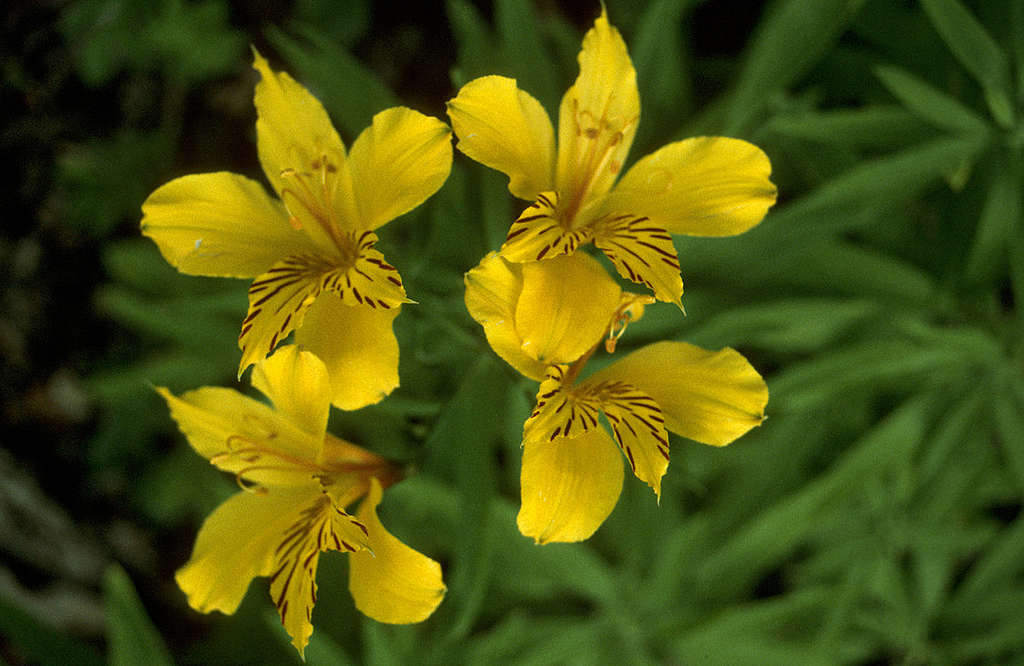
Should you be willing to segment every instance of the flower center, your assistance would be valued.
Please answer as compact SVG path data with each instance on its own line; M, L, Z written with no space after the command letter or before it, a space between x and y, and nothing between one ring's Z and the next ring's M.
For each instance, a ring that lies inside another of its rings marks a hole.
M312 219L334 243L340 254L340 265L349 266L354 264L358 256L358 248L351 234L346 234L341 231L336 205L336 197L339 184L339 167L329 156L326 151L322 151L319 156L312 160L306 168L288 168L281 170L280 175L285 184L281 191L281 198L289 215L289 222L296 231L302 229L302 218Z
M560 207L558 219L566 229L573 230L580 224L576 219L587 202L595 185L606 172L616 175L622 166L621 161L614 159L617 147L622 141L626 133L639 119L634 118L623 121L609 118L606 107L598 118L591 110L579 108L579 99L573 99L573 122L575 126L576 140L573 147L576 159L572 163L564 199L564 208Z

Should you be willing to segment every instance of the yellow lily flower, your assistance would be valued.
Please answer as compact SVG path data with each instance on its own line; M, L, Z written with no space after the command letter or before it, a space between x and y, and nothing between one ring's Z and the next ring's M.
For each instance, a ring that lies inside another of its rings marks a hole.
M302 654L313 631L311 616L318 595L315 577L320 552L332 550L350 552L349 587L358 609L370 617L385 623L411 623L425 620L440 603L446 590L438 563L401 542L384 528L375 513L384 488L401 477L392 463L326 432L330 404L328 370L316 356L289 344L255 366L251 382L272 402L272 407L227 388L205 387L176 397L164 388L157 388L192 447L218 468L234 474L243 491L228 499L208 517L199 532L190 561L177 571L176 580L195 611L235 613L253 577L270 576L270 594L295 648ZM355 516L348 513L346 507L363 497Z
M769 179L771 166L766 154L746 141L722 137L699 137L671 143L641 159L616 183L637 129L640 107L635 71L619 31L608 23L605 9L585 36L579 57L580 75L562 98L556 152L554 128L543 106L508 77L486 76L467 83L447 105L459 149L474 160L507 174L512 195L533 202L514 222L501 249L502 255L513 262L532 262L572 253L590 241L607 255L622 276L651 289L658 300L680 304L683 288L677 252L670 235L727 236L741 233L759 223L776 199L776 189Z
M482 324L489 343L500 356L524 375L540 382L535 409L524 425L519 530L539 543L586 540L610 514L621 491L624 453L634 475L649 485L660 498L660 484L669 464L668 431L712 446L725 446L763 421L769 392L762 378L741 354L730 348L712 351L682 342L658 342L643 347L580 380L585 365L602 345L610 354L629 323L641 317L652 297L623 292L595 259L582 252L520 265L493 253L466 274L466 305L472 317ZM610 426L612 437L598 424L601 412ZM586 296L580 298L580 283L588 285Z
M404 107L391 108L377 114L347 152L320 102L286 73L273 72L265 59L255 52L254 67L261 76L255 91L257 146L263 170L279 199L271 198L260 184L237 174L222 172L185 176L159 187L143 204L142 232L156 242L165 259L185 274L255 279L249 289L249 307L238 341L242 352L239 373L268 354L295 329L297 344L316 353L330 367L332 403L343 409L354 409L379 401L398 385L398 346L391 327L402 303L409 302L399 272L375 249L377 228L422 203L442 185L450 171L452 153L449 128L440 121Z

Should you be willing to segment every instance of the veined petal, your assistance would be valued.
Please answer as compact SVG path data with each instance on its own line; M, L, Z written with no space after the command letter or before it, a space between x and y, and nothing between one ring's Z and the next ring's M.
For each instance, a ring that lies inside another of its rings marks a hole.
M604 194L610 189L622 166L633 140L639 120L640 104L635 72L625 44L618 30L609 24L606 11L602 8L602 14L585 36L579 57L580 75L561 101L559 123L559 143L556 182L558 191L566 198L564 204L574 211L584 207L587 199Z
M303 324L296 332L295 343L317 355L326 367L330 384L323 397L341 409L353 410L378 402L399 385L398 367L399 347L391 326L400 309L377 309L364 306L348 305L332 294L323 294L307 312Z
M598 420L601 405L598 398L584 390L564 389L563 384L568 366L550 366L547 376L538 389L536 406L524 425L524 441L554 441L564 438L578 437L589 431L599 427Z
M219 506L206 520L200 530L190 559L176 574L175 579L187 597L189 605L197 611L206 613L216 610L230 615L237 609L253 577L269 575L273 569L274 552L287 528L296 521L304 505L320 494L315 484L304 487L261 495L245 492L237 493Z
M273 562L270 572L270 593L285 629L292 638L292 644L302 656L313 630L311 615L317 599L316 573L320 551L335 550L355 552L368 548L368 534L365 525L334 505L326 495L321 493L310 501L299 505L300 511L279 537L273 555Z
M346 270L337 272L328 280L324 280L323 288L338 293L346 304L386 309L395 308L410 301L406 295L401 277L396 268L385 260L383 254L373 248L379 238L369 230L352 235L352 246L357 254L354 265Z
M533 200L542 192L552 189L554 182L555 148L553 127L547 113L537 99L518 89L515 79L499 76L485 76L471 81L461 88L457 96L448 102L448 113L458 140L457 147L469 157L508 176L510 193L521 199Z
M482 260L479 265L465 274L465 304L470 315L483 326L489 344L498 355L522 374L538 381L544 378L546 366L529 355L523 350L521 338L515 327L515 311L522 288L522 265L507 262L501 255L491 253Z
M432 614L442 600L446 591L440 566L437 562L406 545L387 531L380 522L376 510L382 496L381 483L373 477L369 494L360 506L357 515L367 527L372 553L366 551L354 553L350 556L349 587L357 608L366 615L380 622L395 624L405 624L423 621Z
M591 229L584 227L573 230L567 229L557 218L558 195L554 192L542 192L532 205L527 208L511 226L505 241L500 250L501 254L510 261L519 262L532 262L572 253L579 247L592 239Z
M599 221L594 228L594 244L606 254L622 276L650 288L658 300L673 303L682 310L681 298L683 287L677 253L670 235L647 218L633 215L614 215Z
M362 229L373 230L421 204L441 187L450 172L452 157L450 130L443 122L405 107L395 107L376 114L370 127L363 131L353 144L349 154L349 163Z
M622 455L603 428L596 428L581 436L553 441L525 441L521 475L521 508L516 519L520 532L540 543L582 541L592 535L612 511L621 492L623 477Z
M515 325L522 342L523 349L528 355L545 364L571 363L590 350L607 332L620 301L621 290L596 259L579 252L546 261L524 264L522 268L523 286L515 311Z
M308 237L288 225L288 216L281 204L270 197L259 183L232 173L219 172L186 176L171 181L154 191L143 204L142 233L155 241L165 259L183 273L210 276L248 278L263 272L284 255L309 251L313 247Z
M585 381L579 388L596 396L600 402L600 406L611 425L615 438L626 457L634 474L650 486L660 499L660 482L669 465L669 445L664 416L659 406L650 396L633 386L623 382L612 381L594 384Z
M311 484L317 471L314 462L323 442L323 434L315 435L297 427L291 420L283 418L266 405L230 389L218 387L204 387L176 397L162 387L156 390L167 402L172 417L195 450L217 467L259 487L300 486Z
M300 351L295 345L287 345L255 366L251 379L252 385L270 399L279 413L287 415L295 425L317 438L322 438L326 431L330 406L330 386L327 370L322 361L311 353Z
M335 263L323 256L314 254L289 256L277 262L251 284L248 292L249 308L239 336L239 346L242 352L238 376L250 365L269 355L279 341L284 339L295 328L300 325L306 312L324 288L323 282L334 278L341 272Z
M372 247L378 238L372 232L364 231L352 240L358 255L353 265L346 268L338 259L316 254L290 256L276 263L252 283L249 290L249 310L239 337L239 345L243 352L239 372L269 354L280 340L284 339L292 330L301 326L307 311L324 291L335 292L345 304L373 309L392 309L407 301L401 278L396 269L385 261L382 254Z
M255 91L255 104L258 115L256 126L259 158L267 177L286 205L292 206L292 213L303 215L298 205L293 205L288 194L305 199L288 176L302 177L308 174L322 176L321 181L330 183L330 187L319 193L314 185L314 198L320 200L324 194L339 208L341 217L346 220L354 220L356 211L353 204L352 187L344 146L321 103L306 89L285 72L273 72L264 58L254 50L254 67L261 75ZM302 225L315 233L316 225L306 218Z
M626 173L605 202L605 209L627 211L651 218L653 223L673 233L700 236L728 236L741 233L758 224L776 200L777 190L770 180L771 166L769 159L759 148L745 141L722 137L697 137L669 144L640 160Z
M620 381L633 385L652 397L664 414L666 429L702 443L718 446L726 445L762 422L769 392L762 378L743 356L731 348L712 352L684 342L660 342L641 348L591 376L587 382Z

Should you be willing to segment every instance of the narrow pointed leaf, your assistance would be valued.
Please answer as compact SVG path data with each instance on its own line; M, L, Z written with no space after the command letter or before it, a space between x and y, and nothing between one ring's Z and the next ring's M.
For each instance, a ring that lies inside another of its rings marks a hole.
M108 625L109 659L112 666L132 666L140 664L151 666L171 666L172 662L164 642L153 625L137 595L131 580L122 568L115 564L108 569L104 577L104 592L107 605Z
M874 71L885 87L911 111L929 123L939 128L959 132L973 133L986 131L987 126L984 120L957 100L903 69L895 66L880 66Z

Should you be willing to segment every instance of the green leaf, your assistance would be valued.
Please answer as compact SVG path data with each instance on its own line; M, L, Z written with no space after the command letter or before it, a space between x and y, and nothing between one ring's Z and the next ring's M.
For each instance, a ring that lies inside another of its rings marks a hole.
M1024 101L1024 3L1010 2L1010 33L1012 42L1011 46L1015 64L1017 97L1018 104Z
M972 391L955 405L935 427L930 437L930 444L924 452L919 464L920 484L923 485L943 472L947 466L956 462L952 455L958 447L963 445L971 431L985 429L979 418L986 399L985 393L978 391Z
M760 25L751 45L746 52L744 64L728 101L723 133L731 136L741 134L746 126L764 109L772 94L786 87L800 78L829 51L865 0L817 0L811 3L804 0L788 0L775 6L771 13Z
M994 420L1002 449L1018 487L1024 493L1024 402L1015 390L1014 383L1016 379L1012 373L1006 372L1000 376L992 395Z
M549 640L553 640L565 632L570 623L569 618L559 617L531 617L518 609L499 620L497 624L486 632L475 636L465 645L466 664L485 666L491 664L520 662L521 655L533 645L546 645Z
M104 577L104 594L107 606L107 636L109 648L109 663L113 666L136 666L143 663L149 666L171 666L173 662L160 635L148 617L129 577L119 565L113 563L107 570Z
M6 592L0 600L0 636L4 642L4 655L14 654L19 661L14 663L37 664L44 666L63 666L67 664L78 666L101 666L104 662L102 656L95 647L61 632L37 618L27 613L13 602Z
M231 285L208 294L156 300L139 296L136 292L109 285L98 289L96 296L97 309L118 322L152 339L174 342L184 347L211 347L222 350L228 356L233 355L235 347L234 341L244 312L245 300L243 287L236 289Z
M236 70L245 48L245 40L241 32L231 27L228 6L218 0L210 0L198 2L182 0L167 0L164 10L148 29L141 32L147 36L148 50L155 53L166 75L173 80L202 81Z
M791 365L773 379L772 388L777 409L798 410L819 409L823 406L855 391L887 391L917 389L923 381L940 377L942 372L953 372L958 367L956 350L924 347L900 341L883 340L873 341L869 340L803 363Z
M961 162L972 159L983 146L983 141L976 138L943 137L897 153L863 162L777 212L770 214L769 221L774 228L786 230L785 236L792 239L802 236L814 227L827 227L826 220L835 215L835 210L853 206L862 207L867 205L908 200L946 174L954 171Z
M682 39L682 19L693 0L658 0L649 4L641 17L630 51L637 74L637 81L643 108L641 121L632 151L634 155L642 155L654 148L654 139L663 139L669 136L657 136L673 126L677 126L689 111L690 95L690 76L687 65L688 57Z
M491 73L501 68L498 50L493 47L495 39L476 6L466 0L446 0L446 9L449 22L457 47L457 65L452 74L453 84L458 88L474 78Z
M509 66L521 89L528 91L548 109L556 109L560 95L550 56L545 45L541 39L542 33L539 22L533 11L533 3L516 0L498 0L495 4L495 19L497 31L501 41L505 61Z
M153 22L160 9L160 3L125 0L82 0L66 6L60 17L59 23L62 33L68 41L79 73L85 83L95 87L106 83L123 68L133 63L137 58L151 55L145 44L146 27Z
M922 7L935 28L955 56L964 67L982 86L993 117L1002 126L1008 128L1013 124L1013 113L1009 95L1007 58L996 42L977 19L957 0L921 0Z
M110 235L118 225L129 219L137 222L141 217L139 206L156 184L171 154L171 141L164 132L142 133L130 130L122 130L109 140L93 141L71 147L58 157L56 181L65 206L63 218L65 223L98 237Z
M967 571L962 583L958 587L947 611L952 615L970 617L978 604L988 598L1008 581L1016 579L1024 569L1024 518L1018 518L1009 528L1002 530Z
M808 242L803 246L792 249L779 264L788 274L784 276L790 285L799 285L829 293L881 299L922 306L935 304L937 296L935 287L929 275L915 266L882 252L842 242Z
M980 216L975 237L967 261L965 277L974 283L986 283L994 281L1004 274L1003 269L1007 258L1006 251L1007 245L1014 236L1023 230L1020 188L1021 181L1016 159L994 157L992 163L994 167L987 195Z
M923 437L927 425L929 398L918 396L905 402L851 446L828 472L818 477L764 511L754 515L735 535L715 552L711 553L698 570L699 590L716 598L728 598L740 594L770 568L778 563L796 548L817 525L823 508L831 502L841 502L847 493L890 466L904 464ZM772 390L779 390L777 380Z
M681 663L728 664L786 664L809 663L813 655L811 642L802 643L783 637L794 627L802 627L809 638L813 637L812 628L821 623L834 598L832 588L818 587L803 590L769 600L736 605L672 639L671 648L676 659Z
M876 105L858 109L852 109L806 112L790 115L776 115L763 125L762 131L788 137L804 139L828 145L838 145L854 149L888 149L907 145L908 139L923 141L933 133L913 115L901 107Z
M876 67L875 73L888 90L908 109L929 123L939 128L964 133L979 133L987 131L988 127L985 121L954 98L899 67L886 65Z
M67 6L60 18L61 31L72 45L80 74L87 85L96 86L105 84L123 68L139 71L162 70L169 78L184 81L200 81L230 72L236 68L244 46L242 34L230 25L226 4L213 0L198 2L175 0L84 0Z
M704 324L685 334L685 339L695 344L711 347L725 345L748 345L780 352L815 351L822 349L854 325L881 311L880 305L866 299L845 300L822 298L782 300L729 310L711 318Z
M466 636L485 602L489 579L494 574L493 557L498 546L496 533L489 522L494 519L489 507L497 492L495 453L501 442L501 419L494 418L493 407L502 403L508 390L508 374L500 371L491 355L480 356L464 377L458 390L441 414L424 446L436 459L430 466L449 470L459 491L461 519L460 540L455 544L459 564L449 577L449 605L452 612L458 612L450 630L455 639Z
M370 25L371 9L369 0L297 0L295 4L294 19L296 24L315 25L320 31L350 49L356 41L366 35Z
M299 37L294 37L272 24L266 30L267 38L281 53L295 70L290 72L308 86L328 110L335 125L343 135L352 140L364 129L369 126L373 116L386 108L399 105L400 101L376 74L359 61L347 50L317 27L306 25L296 25L293 30Z

